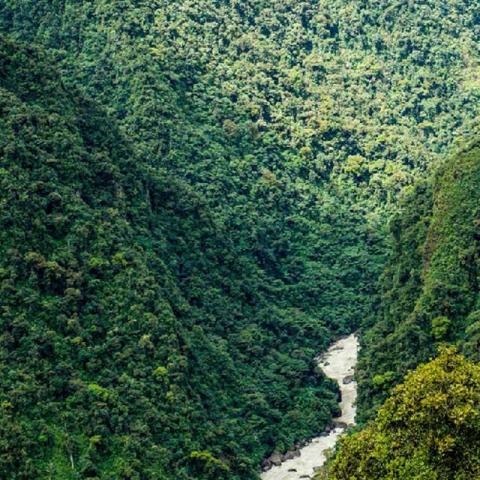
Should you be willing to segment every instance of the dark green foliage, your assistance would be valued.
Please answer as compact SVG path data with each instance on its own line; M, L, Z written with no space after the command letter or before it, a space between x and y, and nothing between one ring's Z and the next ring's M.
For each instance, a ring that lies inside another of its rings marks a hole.
M363 418L370 416L373 410L385 397L391 387L400 380L407 371L434 354L438 342L461 342L465 351L476 360L480 359L478 347L478 326L480 230L480 148L474 142L442 165L431 182L420 185L408 196L401 210L391 222L393 249L381 282L383 293L376 317L371 320L374 326L366 329L359 367L360 393L359 401L362 407Z
M252 478L259 460L274 448L287 448L294 440L320 430L337 407L333 386L313 373L313 357L330 337L320 318L305 313L288 301L288 286L275 285L253 258L233 243L223 224L208 212L200 195L172 177L163 178L143 168L114 122L80 94L64 88L40 49L22 48L3 38L0 53L1 89L1 299L1 429L0 472L10 478L170 478L219 478L228 472L229 478Z

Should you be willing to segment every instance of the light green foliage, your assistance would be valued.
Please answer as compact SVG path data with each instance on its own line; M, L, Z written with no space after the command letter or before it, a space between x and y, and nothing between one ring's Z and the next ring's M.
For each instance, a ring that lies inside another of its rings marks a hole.
M441 316L433 319L431 323L431 331L433 338L437 341L446 340L451 324L450 320L446 316Z
M407 375L403 384L396 387L387 401L380 409L374 422L361 431L346 438L341 442L338 453L328 469L329 480L465 480L480 477L480 458L477 453L480 446L480 366L466 360L450 348L442 350L437 358Z
M214 458L209 452L205 451L192 451L189 457L190 461L197 465L197 467L200 471L200 473L203 471L211 475L216 475L216 478L220 479L222 478L226 478L225 476L229 471L228 466L224 464L221 460Z

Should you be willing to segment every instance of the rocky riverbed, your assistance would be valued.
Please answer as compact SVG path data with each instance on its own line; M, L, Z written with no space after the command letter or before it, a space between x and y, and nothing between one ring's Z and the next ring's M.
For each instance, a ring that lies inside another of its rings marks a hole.
M310 479L314 474L316 469L322 466L326 459L326 454L328 450L334 447L339 437L348 426L354 425L355 421L356 408L357 386L353 376L357 360L358 346L358 339L354 334L336 341L327 352L318 359L319 365L325 375L338 382L342 397L340 405L341 411L341 416L335 419L333 425L326 430L322 435L313 439L293 452L288 452L284 455L274 454L267 462L267 466L274 466L261 474L261 480L291 480Z

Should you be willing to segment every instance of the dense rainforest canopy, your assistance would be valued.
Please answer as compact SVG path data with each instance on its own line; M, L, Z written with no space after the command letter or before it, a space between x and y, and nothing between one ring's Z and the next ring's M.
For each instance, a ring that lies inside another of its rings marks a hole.
M119 478L216 478L254 475L256 464L271 448L323 427L336 407L334 387L313 372L313 357L319 345L326 345L329 335L323 321L281 298L288 286L278 285L241 246L236 245L223 224L210 213L202 197L174 178L163 178L137 164L134 154L114 125L114 121L77 92L66 91L41 52L3 39L0 51L2 165L1 175L2 315L1 357L2 365L0 471L5 478L94 478L107 475Z
M476 154L467 149L455 164L445 154L470 135L480 108L479 10L468 0L414 2L325 0L240 1L232 0L89 0L1 0L0 5L0 380L0 477L19 479L79 479L252 480L263 457L321 431L337 410L337 387L316 372L314 358L334 336L360 329L365 332L359 373L361 416L369 418L406 371L435 352L435 343L469 338L461 348L476 352L476 278L469 267L476 252L468 251L478 213L474 207L462 209L459 202L475 205ZM456 255L453 292L449 291L445 255ZM417 302L424 310L414 320L409 309ZM377 296L377 281L387 256L387 265ZM466 221L458 231L453 220L458 213ZM461 297L452 307L436 302ZM387 230L387 221L399 204L399 211ZM441 212L451 202L451 215Z

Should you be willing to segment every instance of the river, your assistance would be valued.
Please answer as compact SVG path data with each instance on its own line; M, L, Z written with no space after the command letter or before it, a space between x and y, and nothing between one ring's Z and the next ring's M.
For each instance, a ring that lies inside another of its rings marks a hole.
M310 478L314 475L315 469L323 465L326 459L326 454L328 450L334 447L339 437L345 430L345 425L350 426L355 424L357 388L356 382L352 380L357 360L358 348L358 339L354 334L336 341L327 352L318 359L319 365L326 376L337 381L341 390L342 398L340 405L341 411L341 416L335 419L336 427L329 432L315 438L300 450L300 456L284 461L281 465L275 466L260 475L262 480L297 480Z

